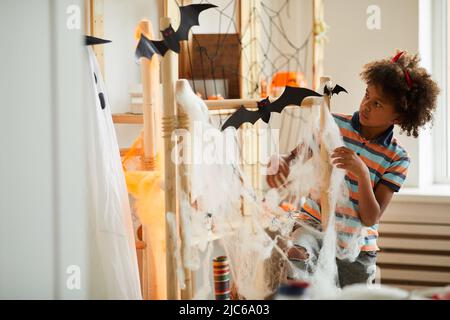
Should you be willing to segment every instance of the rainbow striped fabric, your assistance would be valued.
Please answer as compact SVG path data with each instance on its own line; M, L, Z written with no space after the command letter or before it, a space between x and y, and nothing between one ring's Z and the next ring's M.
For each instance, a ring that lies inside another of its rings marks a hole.
M231 296L231 288L230 269L228 259L226 256L220 256L213 259L214 286L215 290L215 300L230 300Z
M334 118L340 129L345 145L357 153L368 167L370 172L371 183L374 189L377 184L381 183L391 188L394 192L398 192L405 180L410 160L405 150L401 147L393 136L393 126L377 139L370 141L363 138L360 133L359 113L355 112L353 116L347 115L333 114ZM363 226L358 214L359 210L358 198L358 183L356 178L351 173L347 173L345 178L349 191L350 196L347 205L336 208L336 217L338 236L338 242L340 246L346 247L352 234L363 228L364 235L364 239L360 246L362 251L374 251L379 250L377 245L378 231L378 224L373 226L367 227ZM312 220L320 223L320 203L308 197L301 208L299 218L303 220ZM275 176L267 176L267 181L270 187L276 188L281 187L287 174L288 173L279 171Z

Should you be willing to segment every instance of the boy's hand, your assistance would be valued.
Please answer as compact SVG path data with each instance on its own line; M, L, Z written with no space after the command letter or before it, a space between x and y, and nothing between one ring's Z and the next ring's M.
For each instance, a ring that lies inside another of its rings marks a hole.
M369 171L366 165L354 151L346 147L340 147L335 149L331 155L332 160L333 158L332 164L339 168L344 169L353 174L358 178L362 178L367 175L369 175Z

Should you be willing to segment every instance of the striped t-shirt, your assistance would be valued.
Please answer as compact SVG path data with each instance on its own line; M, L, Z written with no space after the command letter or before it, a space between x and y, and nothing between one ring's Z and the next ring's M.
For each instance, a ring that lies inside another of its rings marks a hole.
M349 148L358 154L369 169L371 182L373 189L379 182L390 188L397 193L405 180L410 160L405 150L401 147L393 136L393 126L376 139L369 141L362 137L360 131L359 113L355 112L353 116L347 115L333 114L335 120L339 128L345 144ZM352 174L348 172L345 178L349 191L349 200L346 206L340 206L336 208L336 219L337 225L342 226L337 228L338 236L338 244L342 247L346 247L352 233L361 231L361 227L364 235L363 241L360 245L361 251L372 251L379 250L377 245L378 231L378 224L366 228L362 223L359 217L359 204L358 183L356 177ZM320 223L320 204L311 198L307 198L300 211L300 219L312 220L316 222ZM268 184L272 187L278 187L282 184L283 176L283 172L274 176L268 176Z

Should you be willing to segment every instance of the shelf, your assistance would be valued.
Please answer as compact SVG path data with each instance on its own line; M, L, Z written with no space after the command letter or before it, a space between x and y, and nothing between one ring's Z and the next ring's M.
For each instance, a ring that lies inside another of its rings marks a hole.
M143 124L143 116L142 114L122 113L120 114L113 114L112 117L114 123L119 124Z

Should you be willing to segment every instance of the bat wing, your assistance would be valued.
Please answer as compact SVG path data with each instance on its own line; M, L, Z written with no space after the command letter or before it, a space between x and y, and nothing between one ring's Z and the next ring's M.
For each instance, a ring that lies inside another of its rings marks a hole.
M189 36L189 32L192 27L199 25L199 16L202 11L218 6L211 4L203 3L205 4L193 4L179 7L180 11L180 25L177 31L176 30L177 39L180 41L184 40L188 40Z
M168 50L168 48L165 43L166 42L162 40L160 41L156 41L150 40L151 43L156 49L159 54L159 55L164 56Z
M109 40L98 38L91 36L87 36L86 34L85 39L85 46L97 45L101 44L110 43L111 41Z
M175 35L176 36L164 37L164 42L167 47L173 51L177 53L181 52L180 51L180 43L177 36Z
M333 89L332 92L332 94L339 94L340 92L344 92L348 94L347 90L344 88L336 84Z
M293 105L301 106L302 101L307 97L314 96L318 97L322 97L322 95L312 90L304 88L291 87L287 86L284 91L282 95L275 101L266 107L269 108L270 112L276 112L281 113L286 106Z
M244 122L249 122L253 124L259 119L260 119L261 115L258 111L250 111L245 108L246 107L241 106L238 110L229 117L223 125L221 129L222 131L226 129L228 127L235 127L237 130Z
M143 57L150 59L152 58L154 54L158 54L162 56L164 56L168 49L164 42L165 41L156 41L150 40L142 34L141 33L141 37L137 46L136 49L135 53L136 59Z

